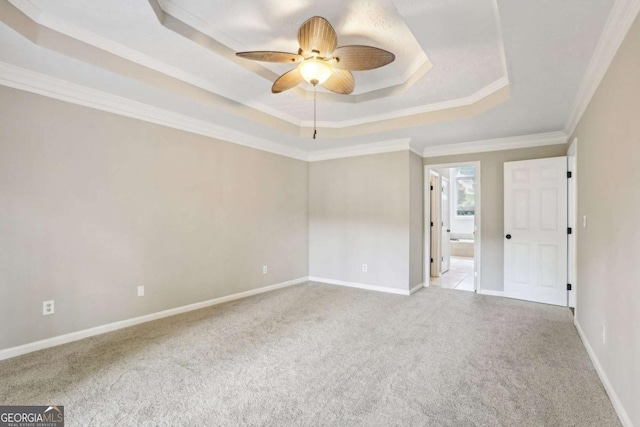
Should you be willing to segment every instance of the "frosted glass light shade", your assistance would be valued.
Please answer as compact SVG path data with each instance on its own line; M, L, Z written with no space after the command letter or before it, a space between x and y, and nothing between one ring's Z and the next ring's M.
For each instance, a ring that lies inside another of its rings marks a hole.
M298 69L304 80L313 85L322 84L333 74L333 68L329 64L323 61L315 59L309 59L299 64Z

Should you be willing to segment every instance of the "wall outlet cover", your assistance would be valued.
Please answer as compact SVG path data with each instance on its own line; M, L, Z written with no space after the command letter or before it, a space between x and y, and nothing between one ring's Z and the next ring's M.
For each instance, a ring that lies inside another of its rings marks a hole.
M43 301L43 315L50 315L55 313L55 311L54 300L49 300L47 301Z

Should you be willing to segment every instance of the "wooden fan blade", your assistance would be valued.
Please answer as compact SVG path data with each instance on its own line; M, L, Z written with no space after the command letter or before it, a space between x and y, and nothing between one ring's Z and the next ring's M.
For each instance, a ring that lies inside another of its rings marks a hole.
M310 54L314 51L317 51L319 56L324 57L330 56L334 51L337 45L337 36L335 31L329 22L326 19L316 16L309 19L302 24L299 30L298 39L301 48L306 54Z
M297 63L303 61L304 57L300 55L292 53L272 51L252 51L248 52L239 52L235 55L250 60L266 62L287 63Z
M351 72L345 70L341 70L335 69L333 73L322 85L325 88L333 92L341 94L348 94L352 93L355 87L355 80Z
M333 55L337 62L334 67L338 69L356 71L370 70L387 65L395 60L395 55L385 50L370 46L354 45L340 47L336 49Z
M303 79L297 68L295 68L280 76L274 83L272 87L272 93L280 93L294 87L303 81Z

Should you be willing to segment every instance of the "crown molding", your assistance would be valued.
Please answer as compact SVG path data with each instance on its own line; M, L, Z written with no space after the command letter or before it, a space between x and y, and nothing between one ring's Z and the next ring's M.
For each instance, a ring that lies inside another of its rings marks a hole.
M66 81L9 64L0 62L0 84L6 86L30 92L71 103L112 113L193 133L284 156L306 161L309 157L306 151L290 147L201 120L160 108L152 106Z
M486 152L535 147L551 145L564 144L568 142L568 135L561 131L555 132L527 135L469 142L425 147L422 156L425 157L433 157Z
M308 161L312 162L335 159L360 156L409 150L414 151L415 147L412 150L411 138L398 139L358 145L338 148L314 151L310 152L308 156Z
M76 43L71 56L82 61L98 66L95 60L99 55L104 56L103 61L112 65L108 70L131 77L139 81L190 96L193 89L210 102L220 105L226 105L225 101L229 100L251 107L240 114L252 120L259 118L260 122L295 135L305 132L312 124L307 121L303 121L260 102L249 102L239 99L227 90L190 73L172 66L70 23L43 12L29 0L11 0L7 4L28 19L31 27L22 30L36 35L40 30L54 32L53 36L60 35L64 42L58 37L30 37L23 35L39 46L64 54L69 53L59 46L42 40L54 40L65 45L69 41ZM431 123L476 114L468 108L492 96L505 100L497 94L509 88L508 78L503 77L467 97L433 104L419 106L376 115L368 115L351 121L318 123L319 128L336 131L327 134L329 138L342 138L373 133L369 125L384 122L386 131L401 128L413 123ZM426 55L422 64L404 84L348 97L321 92L317 99L356 103L400 93L421 78L432 66ZM204 34L193 41L272 81L277 76L258 64L237 58L229 48ZM165 12L158 0L147 0L161 25L188 38L192 38L196 30ZM295 87L292 91L307 98L312 94ZM16 17L5 17L5 22ZM146 73L158 73L152 77Z
M409 144L409 150L415 154L422 158L423 156L423 148L413 141L410 141Z
M640 11L640 0L617 0L610 13L586 72L579 89L571 115L565 127L566 135L572 135L608 69L619 48Z
M509 86L509 81L507 77L502 77L467 97L437 103L424 105L406 109L392 111L384 114L372 115L361 118L336 122L318 121L316 126L320 128L333 129L340 129L394 119L406 118L423 114L469 106L475 104L501 90ZM301 122L300 126L310 128L314 126L314 122L305 120Z

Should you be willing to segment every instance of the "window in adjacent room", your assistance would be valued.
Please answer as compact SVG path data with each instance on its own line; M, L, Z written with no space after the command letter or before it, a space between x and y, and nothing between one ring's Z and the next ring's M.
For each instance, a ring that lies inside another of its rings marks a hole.
M455 181L455 215L461 217L473 217L475 213L475 202L474 198L475 194L475 167L471 166L466 167L461 167L456 170Z

